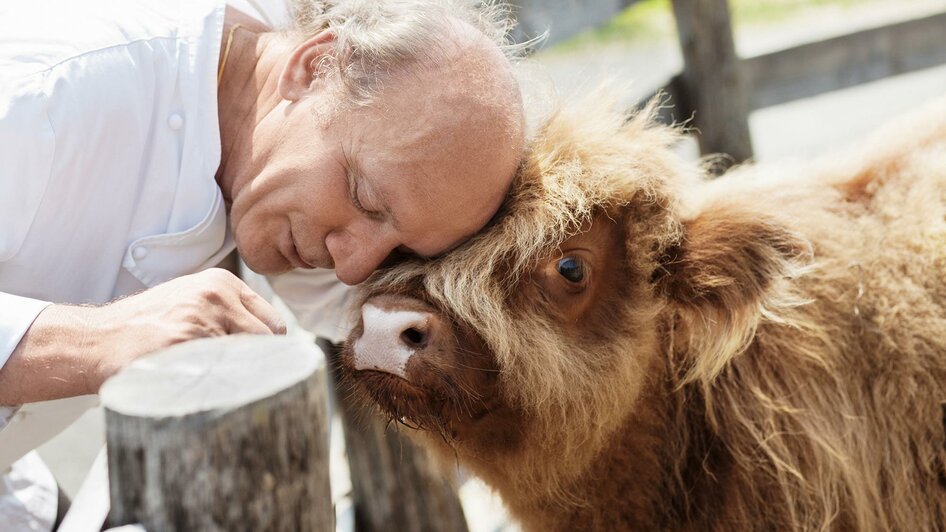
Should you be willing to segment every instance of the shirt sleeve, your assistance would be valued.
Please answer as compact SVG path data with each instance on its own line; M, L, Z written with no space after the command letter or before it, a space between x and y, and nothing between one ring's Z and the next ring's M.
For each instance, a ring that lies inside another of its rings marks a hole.
M32 77L13 81L0 79L0 161L4 161L0 168L0 210L0 263L17 255L28 233L47 186L55 148L55 139L46 114L46 98ZM0 292L0 369L5 364L36 316L50 303ZM0 425L3 416L0 412Z
M42 310L51 303L45 301L37 300L0 292L0 368L4 365L19 343L25 333Z
M47 98L41 87L40 76L34 76L27 79L13 80L0 79L0 162L0 214L0 261L5 261L15 256L24 242L47 188L55 152L55 136L47 115Z
M333 270L318 269L316 270L294 270L278 276L267 277L268 282L272 289L293 314L300 327L319 337L325 338L338 344L346 338L353 325L353 318L351 306L353 301L353 292L351 288L338 281Z

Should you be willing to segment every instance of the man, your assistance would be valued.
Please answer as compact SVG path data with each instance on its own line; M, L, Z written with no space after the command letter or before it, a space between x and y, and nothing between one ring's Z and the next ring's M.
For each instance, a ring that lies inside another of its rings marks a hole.
M278 274L294 268L334 268L339 280L356 285L393 254L437 255L459 244L483 226L497 210L517 168L523 144L523 112L517 84L501 47L507 25L500 10L465 0L355 0L301 3L293 29L278 32L216 0L170 2L49 0L42 2L8 2L0 10L0 297L0 405L14 405L96 393L103 381L135 358L174 343L205 336L245 332L278 335L285 327L273 308L232 275L212 268L236 246L249 267L262 274ZM37 502L48 500L49 492L20 489L39 466L33 453L13 466L0 507L0 529L16 529L31 519L48 528L55 513ZM14 419L0 434L0 444L16 440ZM13 407L0 416L0 425L14 418ZM16 516L16 504L32 510Z

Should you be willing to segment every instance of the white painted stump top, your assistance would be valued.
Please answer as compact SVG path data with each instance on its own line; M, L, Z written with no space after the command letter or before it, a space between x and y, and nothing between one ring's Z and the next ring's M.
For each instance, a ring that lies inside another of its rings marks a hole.
M141 417L174 417L216 410L231 410L273 395L306 379L325 365L324 355L312 342L303 337L244 335L233 335L185 342L136 360L105 382L100 391L101 401L107 409L125 415Z

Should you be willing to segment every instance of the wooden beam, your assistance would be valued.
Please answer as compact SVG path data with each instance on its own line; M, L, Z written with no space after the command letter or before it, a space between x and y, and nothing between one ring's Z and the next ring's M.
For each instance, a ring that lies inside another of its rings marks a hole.
M701 150L705 154L716 153L729 155L730 163L741 162L753 156L748 121L748 95L735 51L727 0L673 0L672 3L685 65L680 80L683 89L680 95L689 99L682 105L694 111L694 121ZM728 164L724 162L717 168L722 172Z
M689 107L690 101L682 85L681 77L679 74L672 77L663 85L651 92L640 100L633 111L639 111L655 98L659 100L661 104L657 111L656 117L659 122L668 125L681 125L692 119L694 114L693 110Z
M382 532L396 530L402 532L468 532L467 524L455 483L450 482L442 469L424 450L413 443L402 433L411 429L398 429L395 423L386 425L374 412L348 401L341 403L340 410L344 424L346 448L351 470L356 527L357 532Z
M351 473L352 495L355 511L355 528L357 532L467 532L468 528L455 484L449 481L446 474L424 450L410 441L403 433L410 430L385 423L372 406L352 396L351 391L342 388L337 395L336 406L344 426L345 445ZM334 359L338 348L320 339L319 347Z
M105 407L111 505L110 526L140 522L147 530L160 531L290 530L304 532L328 532L334 529L334 515L329 485L325 366L323 354L311 343L299 338L239 335L186 342L134 362L105 383L100 393Z
M751 89L750 108L757 109L881 79L891 76L946 63L946 12L930 16L810 43L771 53L744 59L741 68L747 84Z
M89 471L62 522L58 528L58 532L101 532L110 508L106 451L104 446L96 457Z

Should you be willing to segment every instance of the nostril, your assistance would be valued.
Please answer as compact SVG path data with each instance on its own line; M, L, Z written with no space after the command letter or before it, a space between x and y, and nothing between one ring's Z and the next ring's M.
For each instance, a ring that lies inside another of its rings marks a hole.
M427 335L425 331L415 327L410 327L401 332L400 337L401 341L409 347L414 348L420 348L425 346L427 341Z
M351 362L355 370L370 370L386 372L406 379L406 368L409 360L415 355L419 355L440 340L438 330L441 326L436 315L432 313L402 308L409 305L416 307L416 303L407 299L403 301L390 297L386 299L377 298L390 308L383 308L371 303L365 303L362 307L362 334L353 337L351 347Z

